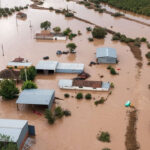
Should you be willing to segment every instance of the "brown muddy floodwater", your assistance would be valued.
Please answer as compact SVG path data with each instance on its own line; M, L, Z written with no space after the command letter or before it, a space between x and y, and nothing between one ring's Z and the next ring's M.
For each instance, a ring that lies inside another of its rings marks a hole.
M140 69L136 66L137 60L135 59L128 46L119 42L112 42L111 39L112 35L108 34L104 40L96 40L93 42L88 42L87 38L91 36L91 34L86 32L86 27L90 26L90 25L74 19L65 19L63 15L43 10L35 10L28 8L30 9L22 11L28 14L27 21L17 20L15 14L10 17L0 19L0 44L3 44L5 56L2 56L2 53L0 49L0 70L4 69L9 61L19 56L27 59L35 65L45 56L49 56L51 60L56 60L62 62L76 62L85 64L85 71L89 73L92 76L88 80L101 80L100 76L104 75L103 81L109 81L114 83L115 87L107 101L102 105L95 106L94 101L99 99L103 96L106 97L108 93L106 92L90 92L94 99L90 101L83 100L79 101L75 100L75 96L78 91L64 90L60 90L58 87L58 83L59 79L72 79L77 75L70 74L42 75L38 75L35 81L40 89L55 89L57 98L58 97L65 100L56 100L56 105L59 105L70 110L73 116L56 121L54 125L50 126L42 113L41 116L34 114L30 108L25 108L21 111L17 111L15 100L11 101L6 101L0 100L0 118L25 119L29 121L29 124L35 125L36 131L36 142L31 149L32 150L99 150L105 147L109 147L113 150L125 150L125 135L128 122L128 118L126 113L128 109L124 107L124 103L129 99L138 110L137 133L137 140L140 144L141 150L147 150L150 146L148 139L150 138L150 120L149 116L150 112L150 99L149 101L150 93L148 86L150 79L149 77L150 71L145 55L148 50L144 43L141 48L143 57L143 67ZM129 36L134 37L145 37L150 40L149 34L150 28L136 23L121 19L116 19L107 14L99 14L91 10L89 10L73 2L69 2L58 0L53 1L46 0L44 5L45 7L64 8L68 4L69 9L76 11L76 15L102 26L109 28L113 24L113 30L125 33ZM48 19L52 24L52 28L55 26L61 26L62 30L68 27L70 27L76 34L79 29L82 33L82 36L78 36L73 40L77 45L77 55L68 55L56 56L56 50L66 50L66 44L70 42L69 40L65 41L36 41L34 38L35 33L40 31L40 23ZM90 67L88 66L90 61L95 61L95 55L97 47L111 47L116 48L119 61L118 65L114 65L115 69L120 69L118 76L112 76L107 69L107 65L97 65ZM104 143L100 142L95 138L100 131L108 131L111 136L111 143ZM68 99L64 99L63 93L70 93L71 97ZM37 108L37 110L43 113L43 109ZM30 28L30 23L31 21L32 28ZM83 92L84 94L89 92Z

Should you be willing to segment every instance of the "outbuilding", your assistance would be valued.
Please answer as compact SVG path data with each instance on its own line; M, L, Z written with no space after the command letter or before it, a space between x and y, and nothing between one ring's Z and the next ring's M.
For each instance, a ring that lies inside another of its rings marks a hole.
M20 120L6 119L0 119L0 142L5 142L7 136L8 138L8 142L16 143L18 148L18 150L22 150L22 149L27 138L29 134L29 128L28 121L24 120Z
M105 47L103 48L97 48L96 54L97 62L103 64L116 64L117 62L117 57L116 50L113 48L109 48Z
M29 68L31 65L32 67L32 63L28 62L9 62L7 66L7 68L18 69Z
M74 63L58 63L58 65L56 69L56 72L59 73L74 73L79 74L83 72L84 70L84 64Z
M110 83L108 82L96 81L80 80L75 80L61 79L58 84L59 84L59 88L63 89L78 90L82 90L97 91L109 91L110 87Z
M56 72L56 68L58 64L58 62L56 61L39 61L39 62L36 66L36 68L37 72L41 72L42 71L47 74L50 73L55 73Z
M17 101L16 100L17 105L20 104L38 105L43 105L48 106L49 110L50 109L54 101L55 97L55 91L53 90L37 89L26 89L22 91Z

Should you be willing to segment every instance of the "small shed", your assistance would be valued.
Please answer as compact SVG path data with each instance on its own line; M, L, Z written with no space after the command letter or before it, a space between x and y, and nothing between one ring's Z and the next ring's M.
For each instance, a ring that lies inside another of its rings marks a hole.
M21 120L5 119L0 119L0 142L5 142L5 138L2 137L2 135L4 135L8 137L9 137L9 141L7 142L12 142L17 144L18 150L22 150L22 148L28 136L29 132L28 126L28 122L25 120Z
M117 57L116 50L113 48L107 48L103 47L105 48L97 48L96 55L97 61L98 63L109 64L116 64L117 62Z
M37 89L26 89L22 91L17 101L15 102L18 104L23 104L38 105L43 105L48 106L49 110L50 109L54 101L55 97L55 91L53 90Z
M49 73L55 73L56 72L56 68L58 64L58 62L56 61L40 61L36 66L36 70L39 72L44 71L42 72Z
M30 67L31 65L32 67L32 63L28 62L9 62L7 66L7 68L21 69Z
M79 74L83 72L84 70L84 64L74 63L58 63L58 65L56 69L56 72L61 73L74 73Z

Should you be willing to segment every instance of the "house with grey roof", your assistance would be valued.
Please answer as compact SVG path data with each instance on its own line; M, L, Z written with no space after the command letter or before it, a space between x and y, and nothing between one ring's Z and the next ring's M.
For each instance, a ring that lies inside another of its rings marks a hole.
M97 48L96 53L97 62L101 64L116 64L117 62L117 58L116 49L112 48L105 47L101 48Z
M16 102L18 104L16 105L21 104L36 105L43 105L48 106L49 110L51 108L55 98L55 91L53 90L37 89L26 89L24 90L23 90L19 96L19 97Z
M25 142L28 137L29 133L29 128L28 121L26 120L22 120L6 119L0 119L0 142L10 143L11 142L17 145L18 150L22 150L23 147Z

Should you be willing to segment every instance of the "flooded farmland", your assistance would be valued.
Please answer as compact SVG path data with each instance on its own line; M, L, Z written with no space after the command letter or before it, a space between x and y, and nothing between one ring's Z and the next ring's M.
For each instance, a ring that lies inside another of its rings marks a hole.
M147 85L150 84L150 79L149 77L150 71L147 60L144 55L149 51L146 44L142 44L141 48L143 60L142 61L142 68L137 67L136 63L138 62L134 57L130 49L126 44L112 41L112 34L107 34L106 38L101 40L94 40L94 42L89 42L88 39L92 35L86 31L86 27L93 26L75 19L66 19L62 14L58 14L45 10L37 10L30 8L22 11L27 14L27 18L25 21L16 19L16 13L6 18L0 18L0 44L3 44L4 52L4 57L0 49L0 69L5 69L8 62L19 56L27 59L35 65L45 56L49 56L51 60L55 60L61 62L73 62L85 64L85 71L89 73L92 76L87 80L99 80L113 82L115 87L112 91L112 93L104 104L96 106L94 101L107 96L108 92L98 92L84 91L83 94L92 93L93 98L90 102L84 99L78 101L75 97L78 91L64 90L59 89L58 84L59 79L71 79L77 76L72 74L38 75L35 81L39 89L54 89L57 97L64 99L65 100L56 100L56 105L61 105L62 107L70 110L72 114L71 117L60 119L52 126L48 124L44 116L44 110L39 110L43 115L38 115L33 113L31 108L20 110L22 111L17 111L15 100L7 101L0 100L0 118L23 119L28 120L30 124L35 125L36 132L35 143L30 150L96 150L108 147L114 150L125 150L125 137L128 120L127 112L130 109L123 106L127 100L130 100L137 109L138 118L137 123L137 134L136 136L141 150L147 150L150 146L148 139L150 138L150 121L149 117L150 109L150 98L149 100L150 92ZM150 27L145 26L137 23L120 18L115 18L108 14L100 14L74 2L67 2L64 0L45 0L43 6L49 8L49 7L60 8L62 9L67 7L71 10L76 11L75 15L79 17L87 20L97 25L125 34L130 37L134 38L139 37L146 37L150 42ZM56 55L57 50L66 50L66 45L71 41L38 41L34 39L35 33L40 31L40 23L48 19L52 25L51 29L56 26L60 26L62 30L69 27L76 33L80 30L82 35L75 37L72 42L76 43L77 47L76 52L78 53L59 56ZM113 66L118 70L119 75L112 76L107 69L107 65L94 65L90 67L89 63L96 60L96 47L111 47L116 49L119 63ZM98 141L96 137L99 131L108 131L111 136L111 143L103 143ZM24 6L32 2L24 0L25 1L13 0L12 2L1 0L1 7L13 7L18 4ZM139 16L134 16L128 13L128 17L134 18L150 23L150 19ZM69 93L71 97L67 99L63 97L65 93ZM101 74L105 77L100 78Z

